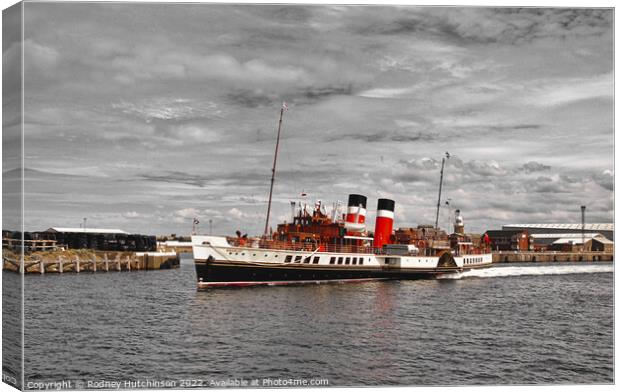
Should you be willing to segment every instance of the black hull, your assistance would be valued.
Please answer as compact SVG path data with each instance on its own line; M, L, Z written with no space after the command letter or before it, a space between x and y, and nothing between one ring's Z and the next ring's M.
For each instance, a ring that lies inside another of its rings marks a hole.
M268 284L286 284L317 283L333 281L358 281L392 279L431 279L443 274L459 272L460 268L436 268L424 270L409 271L393 268L369 267L324 267L300 265L293 266L287 265L271 265L244 263L221 262L213 261L201 262L197 261L195 265L199 288L203 288L223 286L239 286Z

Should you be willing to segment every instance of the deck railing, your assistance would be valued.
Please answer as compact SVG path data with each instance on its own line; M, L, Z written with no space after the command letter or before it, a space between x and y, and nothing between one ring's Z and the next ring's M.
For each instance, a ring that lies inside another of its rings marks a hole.
M238 238L230 237L226 239L232 246L239 247L243 247L257 249L269 249L293 251L320 252L346 253L361 254L388 254L385 249L374 247L353 245L331 244L323 244L296 242L281 241L268 239L269 240L254 238ZM455 256L478 255L490 252L486 249L474 248L470 248L467 253L455 254ZM420 255L425 255L425 250L423 247L420 251ZM439 248L434 251L442 251Z
M295 242L279 241L274 240L229 238L228 241L232 246L259 249L270 249L296 251L319 252L357 253L364 254L378 254L383 252L382 248L378 248L363 246L332 244L323 244Z

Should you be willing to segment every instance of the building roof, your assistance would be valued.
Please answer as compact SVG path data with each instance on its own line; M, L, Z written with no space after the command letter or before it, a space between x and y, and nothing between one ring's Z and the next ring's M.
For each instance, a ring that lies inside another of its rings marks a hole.
M524 230L514 228L510 228L508 229L504 229L498 230L500 229L494 230L487 230L486 233L491 236L494 235L500 236L505 235L510 235L519 234Z
M577 238L581 239L582 235L581 233L534 233L529 236L534 239L540 239L559 238L557 239L564 238ZM583 233L583 236L588 239L591 239L597 237L605 237L599 233Z
M612 244L613 246L613 241L612 241L605 237L597 237L592 239L594 240L601 243L606 244Z
M562 234L560 238L553 242L553 244L565 244L570 243L577 244L581 244L583 243L582 239L581 234L575 235L574 234L566 235ZM613 242L602 235L597 233L585 233L584 238L585 242L592 240L594 240L604 244L613 244ZM553 237L543 237L546 238L556 238L555 236ZM548 236L546 233L542 235Z
M581 238L561 238L553 242L553 244L572 244L579 245L584 243ZM585 240L586 242L592 239L589 238L586 238Z
M547 229L575 230L581 230L582 225L579 223L551 223L549 224L515 224L503 225L504 229L528 228ZM592 231L592 230L603 231L614 231L614 223L586 223L584 229Z
M45 231L49 232L72 233L77 233L100 234L130 234L122 230L116 229L109 229L87 228L70 228L52 227Z

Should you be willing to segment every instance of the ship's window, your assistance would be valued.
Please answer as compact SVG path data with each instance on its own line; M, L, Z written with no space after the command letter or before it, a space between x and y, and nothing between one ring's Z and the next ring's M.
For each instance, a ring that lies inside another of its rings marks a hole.
M254 253L253 256L256 256L256 253Z
M319 256L315 256L313 260L313 264L318 264L320 259L320 257Z
M304 259L304 263L310 263L311 258L309 256L305 258Z
M362 265L363 265L364 259L365 258L360 258L359 260L359 264Z
M336 260L336 257L331 257L330 260L329 264L335 264Z
M355 265L357 264L357 257L354 257L352 260L352 264Z
M350 263L350 257L346 257L345 262L346 265L349 265Z
M278 254L275 254L277 255L273 256L277 258L278 256Z
M295 257L295 263L299 263L301 261L302 257L303 256L299 255Z
M336 264L342 264L343 262L343 257L338 257L338 263Z
M292 260L292 255L287 255L284 261L286 263L290 263Z
M245 253L243 253L240 255L245 255Z

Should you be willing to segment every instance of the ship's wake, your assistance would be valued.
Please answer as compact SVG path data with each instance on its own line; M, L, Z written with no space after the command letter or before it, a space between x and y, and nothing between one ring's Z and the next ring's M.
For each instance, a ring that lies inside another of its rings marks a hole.
M452 279L475 278L509 277L514 276L556 275L571 274L606 273L611 273L614 271L613 264L609 264L599 265L571 265L549 266L542 266L538 265L526 266L500 267L492 267L481 269L465 271L460 273L443 275L438 277L438 279Z

